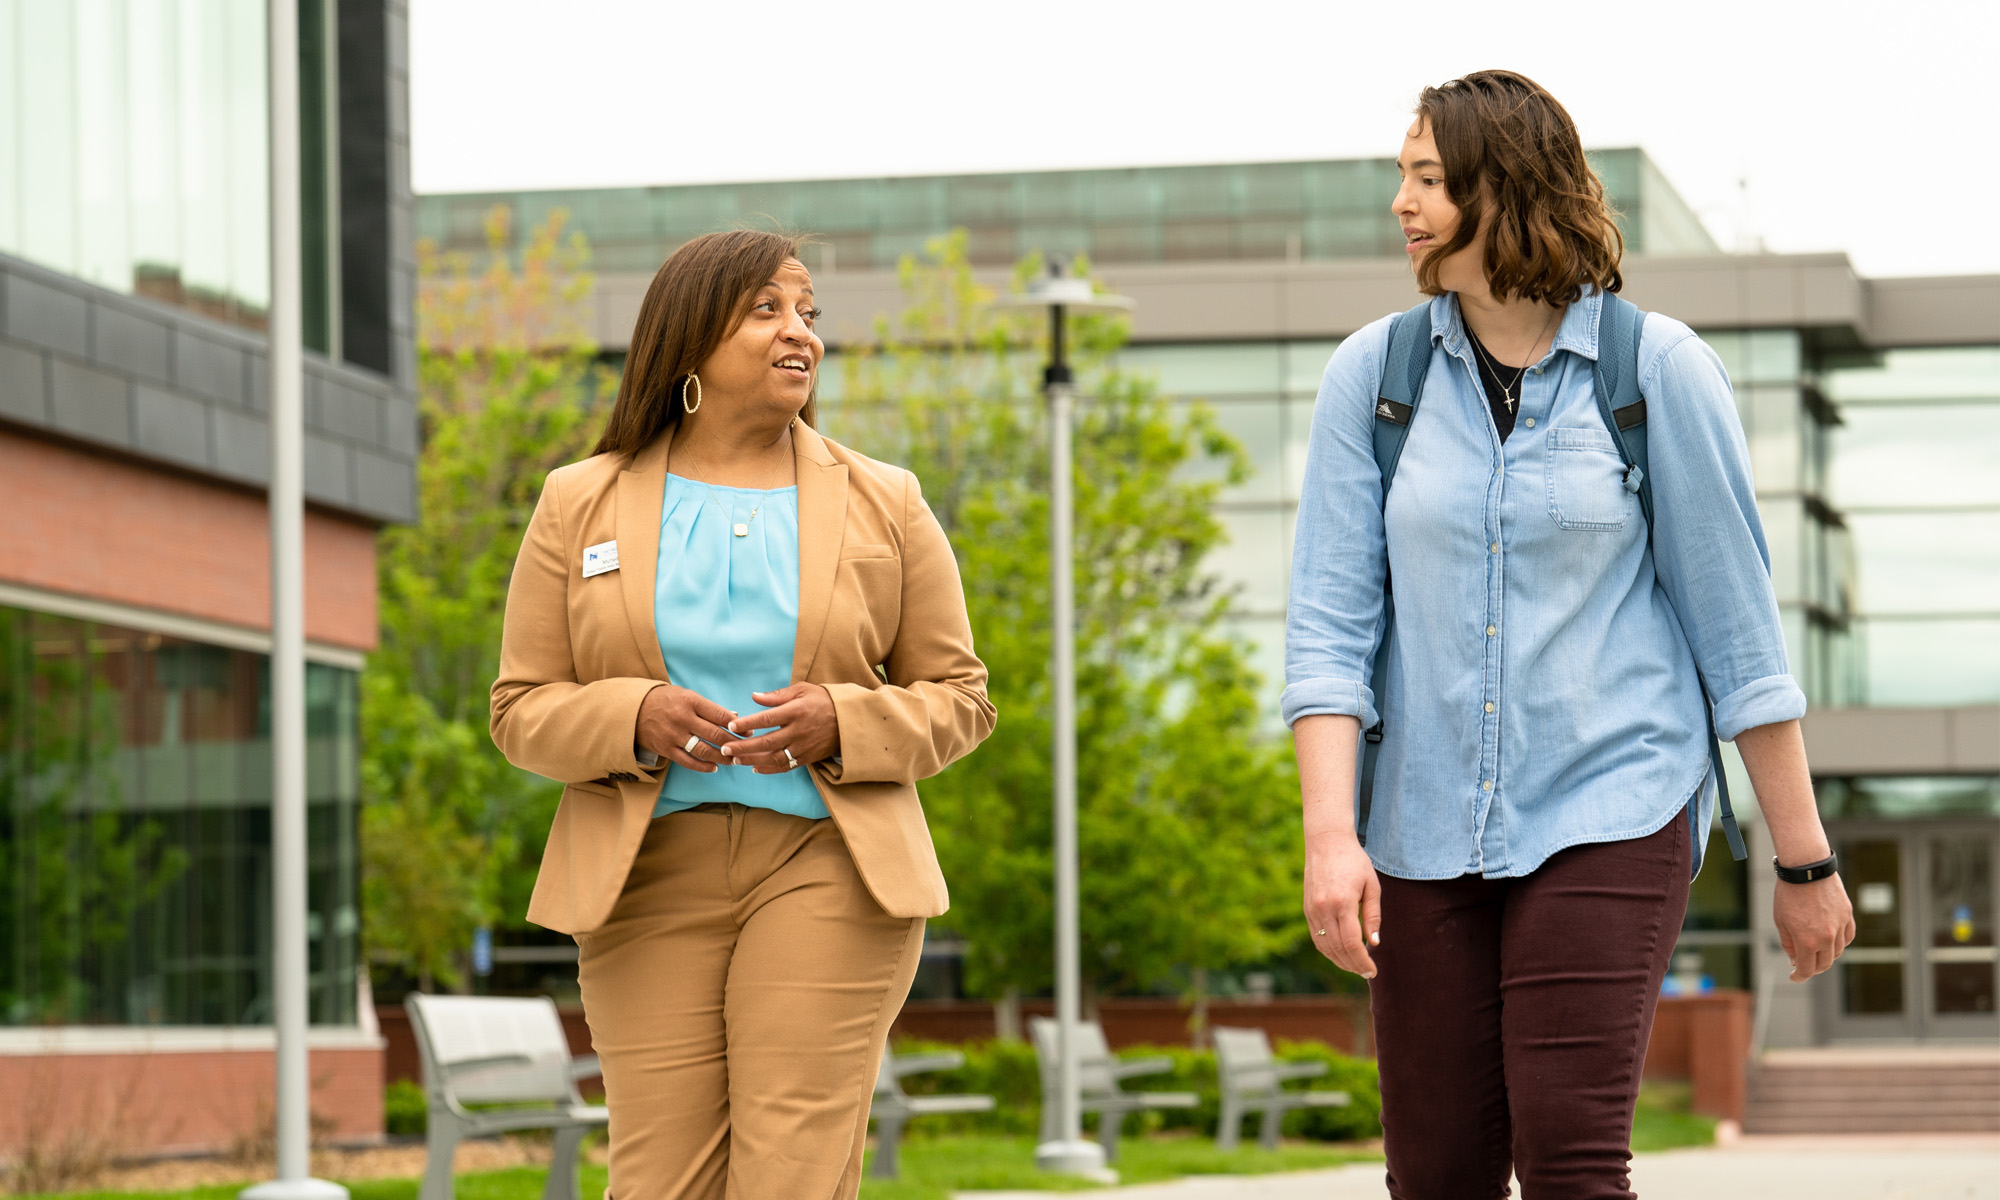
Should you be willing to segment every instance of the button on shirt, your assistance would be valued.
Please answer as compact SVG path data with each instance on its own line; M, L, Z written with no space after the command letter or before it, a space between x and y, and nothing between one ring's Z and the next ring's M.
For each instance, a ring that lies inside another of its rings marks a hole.
M668 473L663 496L655 602L655 628L670 681L744 715L763 709L750 694L789 687L796 639L799 580L797 489L756 490L711 486ZM709 802L734 802L819 820L829 814L806 769L765 775L726 762L710 774L670 765L654 815L659 816Z
M1328 365L1316 405L1298 518L1287 626L1284 720L1337 713L1384 725L1365 843L1375 866L1393 877L1524 876L1566 846L1644 837L1691 806L1697 871L1713 813L1704 680L1720 737L1802 716L1807 704L1788 668L1742 430L1726 373L1716 355L1681 322L1648 313L1638 354L1657 527L1650 532L1595 399L1592 376L1601 296L1593 292L1568 307L1547 356L1523 379L1518 426L1503 445L1490 416L1455 295L1430 305L1432 361L1385 506L1371 442L1390 319L1378 320L1341 344ZM1396 617L1382 681L1370 678L1392 574Z

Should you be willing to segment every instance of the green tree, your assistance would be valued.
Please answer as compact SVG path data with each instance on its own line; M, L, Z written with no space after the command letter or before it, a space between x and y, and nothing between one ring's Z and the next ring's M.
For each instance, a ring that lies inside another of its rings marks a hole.
M561 212L533 231L516 262L509 257L505 209L496 208L488 221L489 256L483 267L420 244L419 330L421 447L417 523L385 529L378 542L381 640L364 673L362 689L364 925L371 960L402 966L424 986L459 986L473 928L524 913L536 854L559 797L559 786L511 767L493 745L487 732L489 691L495 676L507 585L525 527L549 469L584 456L596 436L605 379L582 323L594 284L582 235L565 233Z
M118 755L125 742L123 694L116 681L124 639L103 637L93 624L0 607L0 1024L60 1023L101 1019L118 1011L123 997L104 987L105 959L120 956L141 914L185 871L189 856L169 839L162 821L132 809L125 796Z
M1226 483L1246 477L1246 457L1201 405L1176 412L1147 380L1109 365L1128 331L1122 318L1072 317L1081 395L1075 441L1080 826L1086 978L1103 984L1134 987L1278 954L1298 940L1299 833L1290 753L1259 730L1255 675L1221 625L1228 601L1201 561L1225 536L1210 510L1223 481L1193 479L1196 464L1220 465ZM960 558L974 631L1002 719L978 754L925 785L925 801L955 903L941 923L967 939L967 988L1002 1001L1048 986L1052 972L1047 427L1036 389L1044 333L1037 318L997 315L972 275L962 233L938 240L900 269L908 308L878 326L875 346L849 355L827 421L833 435L916 471ZM1031 259L1018 268L1022 278L1042 266Z

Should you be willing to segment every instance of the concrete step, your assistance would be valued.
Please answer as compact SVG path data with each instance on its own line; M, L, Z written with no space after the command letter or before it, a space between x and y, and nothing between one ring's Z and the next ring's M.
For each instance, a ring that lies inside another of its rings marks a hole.
M1927 1131L1976 1132L2000 1131L2000 1068L1988 1061L1956 1062L1931 1057L1910 1061L1883 1058L1872 1061L1794 1061L1760 1063L1751 1073L1743 1127L1747 1132L1780 1133L1913 1132Z
M1940 1082L1935 1084L1902 1083L1873 1086L1858 1086L1844 1083L1818 1084L1782 1081L1753 1084L1753 1089L1758 1095L1775 1098L1831 1095L1919 1100L1950 1097L1971 1098L1981 1097L2000 1098L2000 1081L1989 1083Z
M1819 1086L1834 1085L1872 1086L1897 1085L1926 1086L1943 1083L1964 1083L2000 1086L2000 1068L1987 1066L1896 1068L1858 1067L1783 1067L1761 1066L1756 1069L1756 1075L1768 1081Z
M1743 1127L1746 1133L1763 1134L1912 1133L1981 1133L2000 1132L2000 1112L1981 1115L1883 1114L1776 1115L1753 1111L1747 1112Z

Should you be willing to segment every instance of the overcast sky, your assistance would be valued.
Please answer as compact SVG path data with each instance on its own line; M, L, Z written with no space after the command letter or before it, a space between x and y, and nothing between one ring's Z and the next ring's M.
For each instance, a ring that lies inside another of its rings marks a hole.
M1394 155L1419 88L1478 68L1502 66L1533 76L1566 103L1589 147L1643 146L1728 249L1758 241L1776 252L1846 250L1865 276L2000 271L2000 3L1995 0L1653 0L1649 3L1339 3L1062 0L832 0L810 5L713 0L412 0L413 176L418 192L532 189Z

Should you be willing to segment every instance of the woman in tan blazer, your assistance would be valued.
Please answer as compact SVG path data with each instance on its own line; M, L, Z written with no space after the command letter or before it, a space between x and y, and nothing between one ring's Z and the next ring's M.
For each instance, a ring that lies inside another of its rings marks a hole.
M877 1060L917 967L925 919L945 912L948 898L914 784L971 751L995 726L952 552L912 475L837 446L812 429L814 381L823 354L810 282L793 238L740 230L687 243L657 273L641 307L617 401L595 456L550 473L512 575L490 727L513 764L566 783L528 911L530 920L577 937L584 1004L610 1105L610 1191L620 1200L855 1196Z

